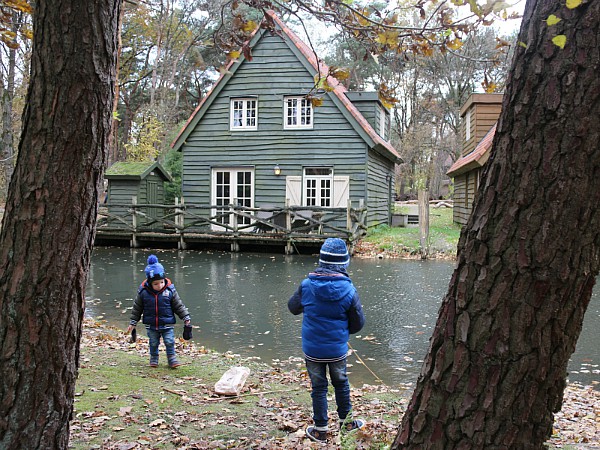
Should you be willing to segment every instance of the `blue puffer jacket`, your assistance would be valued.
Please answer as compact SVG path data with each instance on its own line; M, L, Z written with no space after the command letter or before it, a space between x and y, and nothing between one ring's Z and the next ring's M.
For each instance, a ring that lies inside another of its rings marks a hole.
M364 326L365 318L357 291L348 275L344 273L336 272L321 268L317 268L314 273L310 273L290 299L288 303L289 311L296 315L304 312L302 327L302 346L304 354L308 359L315 360L334 361L344 358L348 351L348 343L349 335L358 332Z
M142 283L138 290L138 294L133 306L130 323L135 326L143 314L143 322L146 326L156 330L164 329L171 326L176 323L175 313L183 320L190 320L189 313L178 294L174 286L169 279L165 279L166 283L162 290L158 291L154 291L147 280Z

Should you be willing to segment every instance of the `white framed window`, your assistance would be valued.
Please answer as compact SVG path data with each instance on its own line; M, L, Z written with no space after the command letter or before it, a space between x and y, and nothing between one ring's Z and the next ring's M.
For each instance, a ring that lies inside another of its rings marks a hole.
M232 98L230 105L230 130L256 130L257 128L258 109L257 98Z
M469 141L471 138L471 110L469 109L466 114L465 119L465 141Z
M386 134L387 128L387 121L386 112L383 107L379 106L378 108L379 114L379 128L378 133L383 139L387 140Z
M216 221L229 226L233 226L237 218L237 225L246 225L250 224L250 217L237 216L229 213L230 209L229 205L232 204L249 208L253 207L254 201L254 171L250 168L237 168L216 168L212 170L211 191L212 192L211 199L212 205L217 206L212 210L212 215L217 217ZM213 229L218 230L224 229L213 224Z
M313 128L313 110L311 101L299 95L298 97L284 97L284 129L307 128Z
M289 202L290 206L308 206L306 195L303 192L303 176L286 176L286 198ZM333 186L332 199L333 201L330 206L335 207L346 207L349 199L350 189L350 176L345 176L335 175L333 178Z
M309 167L304 168L303 181L303 186L304 202L305 206L310 206L331 207L333 199L333 169L329 167Z

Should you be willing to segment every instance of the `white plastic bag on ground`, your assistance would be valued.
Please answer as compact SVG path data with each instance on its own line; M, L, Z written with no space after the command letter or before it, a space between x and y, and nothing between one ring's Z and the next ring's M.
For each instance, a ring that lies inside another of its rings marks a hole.
M224 373L219 381L215 385L215 393L222 395L228 395L232 396L239 395L250 372L249 368L238 366L233 366Z

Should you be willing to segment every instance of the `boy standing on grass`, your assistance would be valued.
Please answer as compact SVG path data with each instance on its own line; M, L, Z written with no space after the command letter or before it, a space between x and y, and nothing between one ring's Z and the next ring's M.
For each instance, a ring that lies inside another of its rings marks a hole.
M186 327L190 327L190 316L188 310L183 303L171 281L165 277L165 271L155 255L150 255L147 261L149 265L145 268L146 280L140 285L133 307L130 324L127 330L128 334L134 330L142 315L149 339L150 357L150 367L157 367L159 358L159 343L162 336L166 351L169 367L175 368L181 365L176 357L175 346L174 326L176 322L175 313L185 322Z
M306 434L312 441L325 442L328 437L328 414L327 393L328 389L327 368L334 390L341 431L351 431L363 427L365 422L360 419L353 419L351 412L350 387L347 374L348 335L360 331L364 325L365 319L358 293L346 271L349 264L350 258L345 242L338 238L327 238L320 250L319 264L315 271L309 274L289 300L288 307L291 313L295 315L303 313L302 332L302 345L307 369L311 382L314 426L307 427Z

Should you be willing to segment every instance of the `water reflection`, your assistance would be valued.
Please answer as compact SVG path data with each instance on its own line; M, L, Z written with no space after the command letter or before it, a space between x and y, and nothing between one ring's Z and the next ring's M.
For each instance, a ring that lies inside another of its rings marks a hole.
M194 342L222 352L230 350L247 356L258 356L266 362L301 355L301 317L291 315L287 309L287 301L305 275L316 266L315 256L294 256L242 253L157 251L160 260L191 313L193 325L200 326L194 332ZM410 384L416 380L454 265L445 261L372 260L353 258L349 271L361 297L368 322L360 334L352 337L350 343L367 366L387 384ZM125 329L129 320L130 308L138 286L144 278L144 268L149 251L115 248L95 248L93 255L87 290L87 315L105 318L109 324ZM600 379L599 370L600 352L596 330L600 322L600 300L595 292L585 318L584 328L570 366L570 380L588 384ZM354 384L375 383L374 376L351 355L351 379Z

